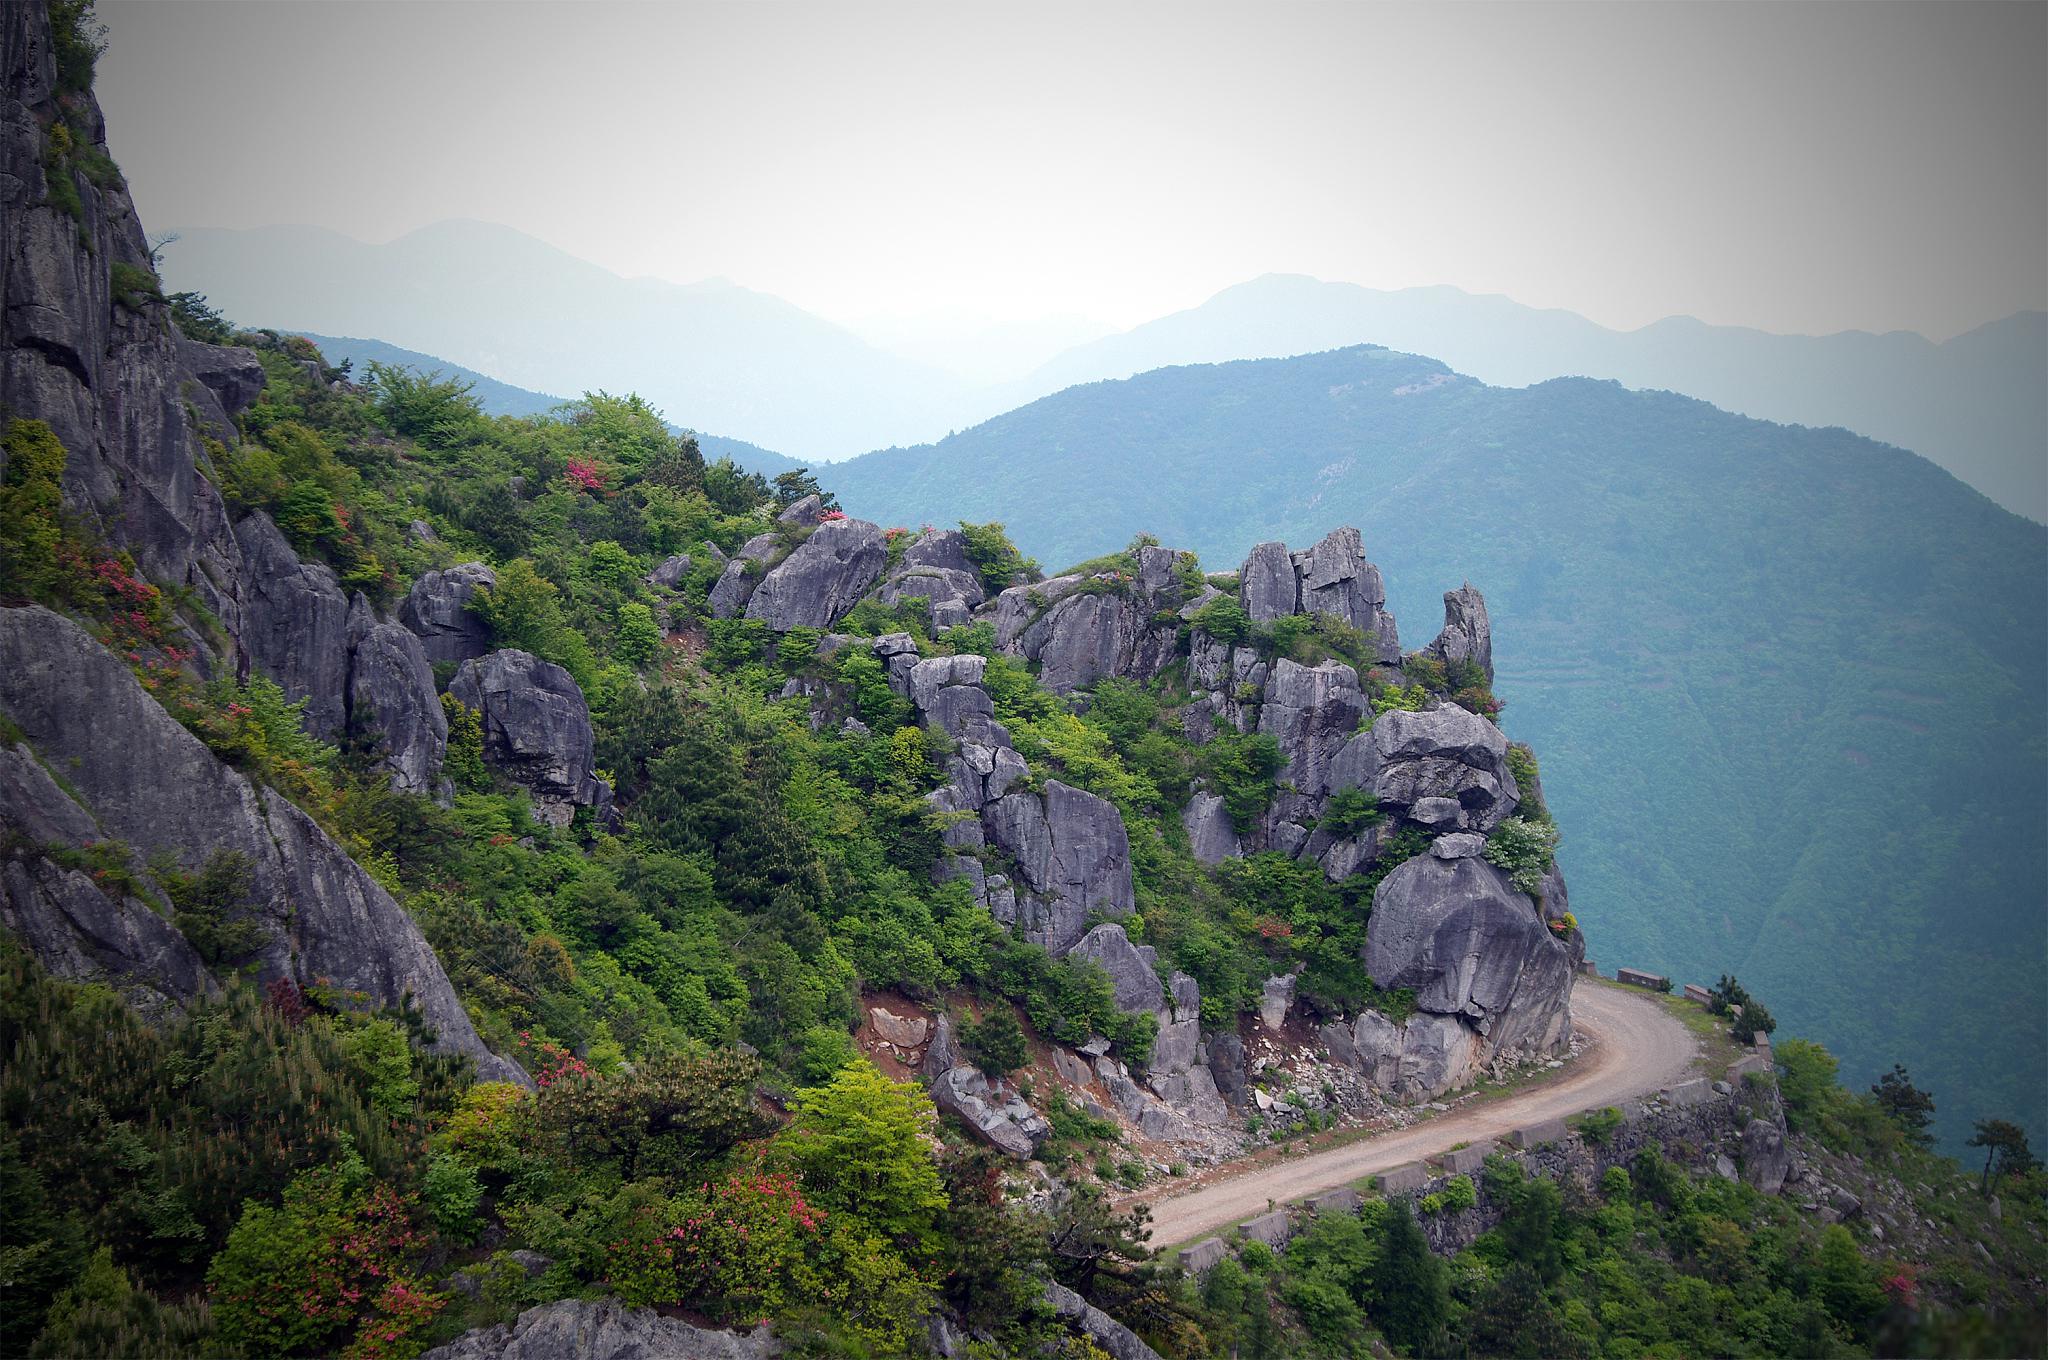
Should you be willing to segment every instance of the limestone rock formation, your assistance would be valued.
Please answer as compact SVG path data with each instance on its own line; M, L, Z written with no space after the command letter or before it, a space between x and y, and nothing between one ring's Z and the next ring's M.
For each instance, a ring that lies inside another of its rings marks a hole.
M1266 623L1292 614L1329 615L1361 631L1372 645L1377 661L1389 664L1399 661L1400 652L1394 616L1385 610L1384 582L1378 569L1365 559L1359 531L1347 526L1334 531L1309 550L1290 554L1283 543L1269 542L1255 546L1240 572L1239 601L1254 622Z
M1024 891L1017 894L1012 915L1003 921L1020 936L1062 956L1082 939L1090 915L1123 917L1134 909L1129 844L1123 821L1113 805L1091 794L1050 779L1042 795L1022 791L1006 794L983 810L988 844L1015 862Z
M852 608L877 580L887 557L882 530L867 521L843 519L822 521L796 549L765 574L746 600L745 618L761 620L778 632L797 627L829 627Z
M1376 891L1363 955L1367 970L1380 988L1412 988L1419 1011L1452 1017L1471 1028L1483 1043L1476 1057L1485 1061L1505 1053L1553 1052L1569 1038L1571 996L1579 945L1551 933L1535 903L1512 887L1504 873L1480 857L1443 858L1421 854L1395 868Z
M1384 810L1422 813L1413 819L1442 830L1469 829L1485 832L1513 813L1521 797L1507 763L1507 739L1493 723L1452 703L1423 712L1389 711L1376 720L1369 731L1349 740L1327 770L1329 789L1357 787L1374 794ZM1431 800L1448 800L1453 807L1426 803Z
M959 530L931 530L920 535L905 548L901 561L883 580L877 596L883 604L893 606L912 597L926 600L930 625L934 630L969 622L973 611L987 599L981 575L965 552L965 537Z
M1181 607L1186 590L1176 571L1179 554L1160 546L1141 547L1135 574L1106 573L1085 579L1075 576L1005 591L998 601L998 645L1038 665L1040 685L1060 695L1085 688L1106 677L1146 679L1157 674L1178 657L1177 622L1170 616Z
M771 562L780 550L783 538L775 532L765 532L749 539L732 558L725 560L720 576L709 593L708 604L715 618L726 619L741 615Z
M431 663L460 663L481 656L490 650L490 628L471 606L478 588L496 587L495 573L482 562L470 562L439 570L429 570L416 579L399 611L399 621L421 639L423 651Z
M346 728L345 686L347 677L349 603L333 571L322 563L302 563L269 516L258 510L236 525L235 536L242 549L242 575L245 586L242 644L257 667L277 682L292 700L305 700L304 721L308 731L326 740L338 737Z
M593 772L593 734L583 692L566 670L522 651L507 649L465 662L449 685L448 694L480 714L487 762L530 790L536 814L553 825L566 826L578 807L606 808L611 802L610 790Z
M649 586L663 590L677 590L682 580L692 569L692 558L687 554L674 554L655 567L643 579Z
M1479 1063L1481 1043L1478 1031L1453 1016L1418 1011L1398 1025L1376 1011L1361 1012L1344 1038L1352 1060L1377 1087L1402 1100L1422 1101L1467 1083Z
M1068 952L1068 958L1088 960L1101 966L1110 977L1119 1009L1132 1012L1157 1012L1165 1005L1165 994L1157 973L1156 950L1134 945L1121 925L1106 923L1089 930Z
M131 672L74 623L39 607L0 610L0 707L44 764L65 770L81 811L64 811L44 788L42 826L76 835L88 813L98 837L120 840L144 857L166 854L191 871L224 852L247 859L243 912L268 932L253 961L260 979L330 980L337 987L363 993L377 1006L417 1005L440 1051L469 1055L485 1078L526 1081L517 1067L485 1050L433 952L405 911L302 811L226 766L143 690ZM77 952L130 986L143 974L167 997L193 985L187 960L159 934L128 944L97 920L76 922ZM43 922L54 922L63 909L46 882L39 886ZM66 954L37 951L64 968ZM34 788L17 766L16 788ZM23 910L10 883L10 910Z
M1056 1283L1046 1285L1046 1299L1057 1317L1074 1329L1083 1333L1114 1360L1160 1360L1158 1354L1127 1327L1085 1300L1082 1296Z
M393 775L393 787L402 792L424 794L434 791L446 749L446 718L421 641L410 630L377 619L364 595L358 593L351 605L347 623L347 678L343 696L351 731L374 736Z
M1051 1132L1050 1123L1014 1092L992 1082L962 1055L948 1018L942 1015L922 1066L935 1106L959 1119L980 1138L1008 1156L1021 1161L1029 1160L1038 1146Z
M1189 837L1191 852L1198 861L1212 867L1224 859L1242 855L1241 843L1221 796L1209 793L1195 793L1183 813L1183 825Z
M1483 596L1466 582L1460 589L1444 594L1445 624L1438 636L1424 649L1424 653L1446 663L1469 662L1479 667L1490 684L1494 676L1490 624Z
M629 1309L615 1299L563 1299L524 1311L511 1326L501 1324L473 1330L426 1353L421 1360L768 1360L782 1351L764 1325L747 1335L701 1329L648 1309Z

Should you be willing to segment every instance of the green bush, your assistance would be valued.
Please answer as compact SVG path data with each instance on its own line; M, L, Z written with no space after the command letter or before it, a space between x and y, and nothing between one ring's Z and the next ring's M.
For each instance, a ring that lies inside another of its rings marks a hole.
M1017 575L1034 580L1040 570L1037 562L1022 555L1008 537L1004 525L997 522L974 524L962 521L960 527L964 540L964 551L981 575L985 588L993 595L1009 587Z
M1029 1058L1026 1037L1014 1014L1006 1005L990 1006L981 1020L962 1025L962 1041L973 1060L992 1078L999 1078L1024 1066Z
M1540 899L1543 879L1553 865L1557 834L1555 827L1518 817L1509 817L1500 822L1489 836L1483 853L1486 860L1506 872L1513 886L1521 892Z
M445 1238L462 1246L475 1241L483 1226L477 1212L484 1194L475 1167L454 1156L441 1153L429 1162L423 1184L423 1198L436 1229Z

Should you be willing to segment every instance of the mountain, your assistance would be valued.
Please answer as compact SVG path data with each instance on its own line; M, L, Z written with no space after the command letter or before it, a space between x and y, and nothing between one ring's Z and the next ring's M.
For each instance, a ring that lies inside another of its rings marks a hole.
M1439 287L1384 291L1295 275L1271 275L1225 290L1204 304L1070 350L1006 391L1016 404L1083 382L1120 378L1166 366L1295 355L1368 342L1440 358L1457 370L1498 386L1522 386L1568 375L1615 379L1630 387L1683 392L1742 415L1816 426L1836 425L1918 452L2017 513L2048 520L2048 402L2042 398L2042 375L2048 372L2048 312L2024 311L1939 344L1911 332L1782 335L1673 317L1631 332L1611 330L1569 311L1530 308L1505 297Z
M521 417L543 415L569 399L506 384L470 368L430 355L372 339L327 336L301 331L316 344L331 363L354 362L360 375L372 361L426 373L435 373L469 383L485 414ZM747 470L771 477L802 466L796 460L740 440L696 432L700 449L711 462L726 456Z
M636 391L685 425L734 431L803 459L843 456L961 421L961 380L876 349L853 334L772 296L715 280L685 285L619 276L509 228L467 220L439 223L377 246L317 228L286 226L243 231L184 230L162 263L167 288L201 291L238 324L340 335L373 335L536 391Z
M1425 643L1439 616L1436 593L1470 579L1490 601L1508 730L1545 752L1545 789L1563 827L1575 907L1602 959L1704 981L1732 969L1796 1032L1823 1039L1863 1081L1896 1057L1938 1088L1945 1135L1994 1110L2020 1110L2039 1128L2048 1076L2038 1006L2048 984L2048 830L2044 826L2048 531L1999 508L1926 460L1837 429L1794 428L1732 415L1693 399L1582 379L1493 388L1431 360L1371 347L1294 358L1178 368L1070 389L930 446L876 452L834 468L828 480L851 511L906 523L999 520L1050 569L1145 530L1228 571L1260 540L1310 541L1327 523L1357 523L1389 583L1407 648Z

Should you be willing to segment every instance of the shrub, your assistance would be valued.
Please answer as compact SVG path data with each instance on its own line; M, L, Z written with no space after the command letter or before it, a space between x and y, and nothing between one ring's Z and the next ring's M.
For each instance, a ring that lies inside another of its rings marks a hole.
M1216 597L1196 610L1189 620L1190 627L1200 631L1219 642L1233 646L1247 641L1252 636L1252 624L1249 616L1234 596L1226 594Z
M662 634L649 607L637 602L627 602L618 607L615 651L622 660L635 665L643 664L660 650Z
M1318 824L1334 838L1341 839L1353 837L1384 820L1376 797L1361 788L1347 788L1337 792L1329 798Z
M891 1081L864 1057L843 1068L828 1084L799 1091L793 1102L795 1115L777 1150L823 1205L852 1214L891 1238L924 1240L947 1201L927 1140L937 1113L919 1085Z
M254 865L245 853L223 850L215 852L196 873L186 874L167 868L157 874L174 906L174 924L210 967L241 963L268 941L269 931L262 921L246 915Z
M459 789L475 792L488 791L491 782L483 758L483 737L480 714L445 692L439 698L447 721L447 742L443 770Z
M53 1302L43 1331L26 1353L34 1360L68 1360L72 1357L147 1357L206 1354L215 1350L211 1309L204 1299L173 1305L162 1305L152 1293L134 1288L127 1273L113 1262L111 1249L103 1246L94 1253L83 1275Z
M1534 897L1540 897L1543 879L1552 866L1558 834L1554 827L1512 816L1498 824L1488 839L1483 853L1487 860L1507 873L1513 886L1519 891Z
M482 1199L483 1191L475 1169L464 1161L448 1154L434 1156L429 1164L423 1184L423 1194L428 1211L438 1232L457 1244L467 1245L475 1241L482 1227L477 1211Z
M1274 777L1286 762L1275 737L1265 733L1243 734L1220 732L1202 751L1209 777L1223 798L1225 807L1235 829L1241 833L1251 830L1272 799L1274 792Z
M1622 1112L1616 1107L1607 1107L1581 1116L1576 1121L1576 1129L1586 1141L1596 1146L1605 1146L1624 1122Z
M156 274L147 268L117 261L110 266L109 285L112 298L117 305L132 311L141 311L148 302L164 300Z
M1013 1012L1005 1005L996 1005L989 1008L981 1020L962 1027L962 1041L975 1062L992 1078L999 1078L1024 1066L1028 1058L1028 1048L1025 1036Z
M1029 579L1037 577L1040 565L1033 559L1024 557L1010 540L1002 523L971 524L962 520L960 527L964 540L965 554L981 575L985 588L992 594L998 593L1013 584L1013 578L1020 574Z
M221 312L209 305L205 295L190 291L172 293L167 299L174 324L186 338L208 344L226 345L233 339L234 328Z

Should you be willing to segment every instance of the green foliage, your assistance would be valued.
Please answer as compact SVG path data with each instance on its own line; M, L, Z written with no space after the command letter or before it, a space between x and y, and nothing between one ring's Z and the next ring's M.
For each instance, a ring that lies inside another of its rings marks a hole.
M1575 1121L1575 1128L1587 1142L1596 1146L1605 1146L1624 1123L1622 1112L1617 1107L1606 1107L1580 1116Z
M445 692L439 696L447 725L447 741L442 773L460 789L477 792L489 789L489 776L483 760L483 737L480 714Z
M661 648L662 634L649 607L637 602L627 602L619 607L617 615L617 631L614 649L620 659L635 665L643 664L654 657Z
M1234 646L1243 643L1251 637L1253 629L1249 616L1234 595L1224 594L1213 599L1196 610L1188 622L1191 628L1198 630L1219 642Z
M422 1188L423 1199L436 1230L448 1240L463 1245L474 1243L483 1226L478 1211L484 1194L475 1166L457 1156L442 1154L432 1158L427 1167Z
M836 496L825 490L807 468L798 468L779 474L772 479L774 502L777 509L783 509L811 495L820 496L821 510L830 512L839 508Z
M1483 853L1486 860L1507 873L1512 884L1518 891L1540 899L1543 879L1553 865L1558 834L1554 826L1511 816L1500 822L1489 836Z
M1915 1086L1906 1068L1898 1063L1870 1087L1870 1093L1883 1113L1900 1127L1909 1141L1920 1147L1932 1146L1932 1137L1928 1130L1936 1108L1932 1094Z
M52 1303L45 1328L26 1353L34 1360L65 1360L85 1356L117 1360L153 1360L157 1357L205 1354L216 1349L211 1309L204 1299L165 1306L149 1291L136 1288L125 1270L115 1264L111 1250L103 1246L95 1250L83 1274Z
M586 687L594 685L596 664L586 640L568 624L560 603L558 586L539 573L532 562L518 557L497 570L495 584L477 589L471 607L491 628L494 642L500 647L520 649L561 666Z
M175 908L174 923L210 967L240 964L268 941L270 932L265 925L248 914L253 865L247 855L233 850L216 851L196 873L186 874L166 865L156 875Z
M96 17L94 0L49 0L48 11L50 20L59 91L68 94L82 94L92 88L97 60L106 51L107 29Z
M1838 1093L1835 1083L1839 1063L1822 1045L1801 1039L1789 1039L1774 1046L1774 1059L1779 1072L1778 1084L1788 1123L1796 1129L1816 1128L1821 1118L1835 1103Z
M1394 1345L1407 1352L1426 1355L1442 1353L1442 1337L1451 1313L1444 1268L1431 1252L1404 1198L1390 1201L1381 1217L1377 1258L1371 1270L1366 1296L1371 1319Z
M132 311L141 312L149 303L163 301L160 283L153 271L147 268L116 260L109 266L109 292L117 305Z
M1233 825L1241 834L1250 830L1272 800L1274 777L1285 762L1276 738L1266 733L1219 732L1202 750L1208 776L1222 797Z
M182 290L167 297L174 325L185 338L213 345L225 345L231 342L235 329L219 310L210 306L204 294Z
M1002 523L972 524L961 520L960 527L964 540L964 551L982 577L984 587L993 595L1009 587L1019 574L1028 580L1038 578L1038 562L1022 555L1011 541Z
M961 1039L971 1057L991 1078L999 1078L1024 1066L1029 1058L1026 1037L1013 1012L1006 1006L990 1006L982 1019L961 1026Z
M1359 788L1347 788L1338 791L1329 798L1320 819L1320 829L1339 839L1354 837L1385 820L1375 796Z
M1988 1194L1995 1182L2011 1175L2024 1174L2035 1169L2039 1164L2031 1149L2024 1129L2009 1120L1991 1119L1979 1122L1967 1146L1985 1149L1986 1156L1981 1184L1984 1193Z
M1507 765L1521 796L1518 812L1524 819L1534 822L1549 824L1553 819L1540 794L1540 771L1537 759L1532 749L1524 743L1512 742L1508 746Z
M449 448L475 432L481 417L481 408L470 382L442 378L439 372L421 373L411 369L372 361L367 368L367 387L373 392L376 411L394 433L417 441L430 448Z
M63 474L67 459L65 448L44 421L8 421L4 436L5 474L0 476L0 598L58 603L63 599L70 574L59 556L65 534L61 518Z
M938 1214L948 1202L926 1138L937 1115L918 1084L892 1082L863 1057L843 1068L828 1084L800 1091L793 1102L794 1119L779 1144L781 1154L802 1177L805 1186L827 1207L854 1215L892 1239L927 1244Z

